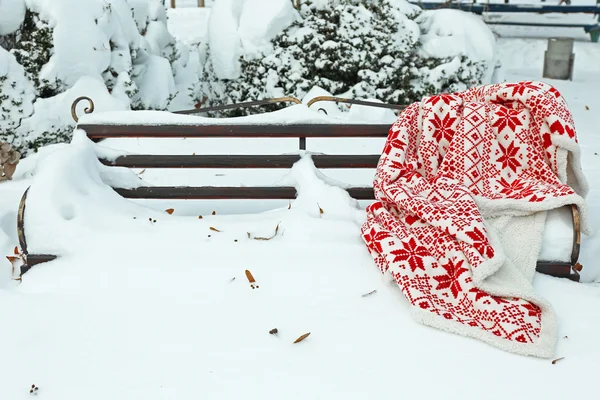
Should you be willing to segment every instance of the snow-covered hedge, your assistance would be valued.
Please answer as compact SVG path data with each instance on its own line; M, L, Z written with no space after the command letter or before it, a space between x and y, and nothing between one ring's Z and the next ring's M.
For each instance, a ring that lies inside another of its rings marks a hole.
M189 89L199 87L199 55L175 40L167 29L166 9L161 0L1 0L0 5L0 34L5 35L18 31L19 40L11 51L0 50L0 79L2 115L0 122L0 141L7 141L25 154L46 144L69 140L74 123L69 110L73 100L79 96L88 96L94 99L97 111L136 109L192 108L195 102Z
M454 10L424 11L402 0L219 0L212 6L207 39L199 52L180 43L168 32L165 7L162 0L0 0L0 43L12 43L9 50L0 49L0 141L6 141L25 154L46 144L70 140L74 124L70 111L73 100L82 95L94 99L96 112L133 109L190 109L207 99L205 106L292 95L302 99L309 91L395 103L409 103L431 93L462 90L469 86L492 82L496 64L495 40L490 30L474 15ZM238 110L228 115L274 110L275 106ZM292 4L301 5L297 11Z
M428 94L463 90L474 85L490 82L496 66L494 52L495 38L484 23L466 13L453 10L425 11L402 0L300 0L300 10L295 10L290 0L273 0L269 2L258 0L221 0L214 5L209 24L209 38L204 49L206 61L203 72L203 86L208 105L226 104L270 97L291 96L302 98L312 87L319 87L332 94L357 98L373 98L389 103L408 104ZM233 111L233 115L264 111L265 107Z
M33 111L33 102L35 98L35 91L32 82L27 79L24 68L16 61L15 57L0 47L0 111L1 115L0 122L0 142L6 141L3 132L14 132L19 126L22 119L28 117Z

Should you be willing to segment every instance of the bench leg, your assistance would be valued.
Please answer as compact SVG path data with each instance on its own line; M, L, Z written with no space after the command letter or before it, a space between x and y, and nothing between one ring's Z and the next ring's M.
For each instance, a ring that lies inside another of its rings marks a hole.
M574 281L578 282L580 279L580 275L577 269L572 267L570 263L564 262L550 262L538 261L536 268L537 272L555 277L562 278L567 278Z
M42 263L51 261L57 258L55 255L37 254L29 254L27 244L25 233L25 217L26 201L29 188L27 188L22 197L19 206L17 218L17 229L19 244L25 257L25 264L21 266L21 270L20 277L35 265Z
M597 43L599 41L600 37L600 30L596 30L598 31L592 31L588 32L590 33L591 40L593 43Z

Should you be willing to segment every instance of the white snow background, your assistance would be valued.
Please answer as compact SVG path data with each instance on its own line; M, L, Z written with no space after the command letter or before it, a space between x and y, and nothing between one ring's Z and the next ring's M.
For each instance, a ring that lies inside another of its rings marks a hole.
M528 399L597 398L600 315L600 238L600 192L596 177L600 170L600 146L597 136L600 45L581 40L576 43L574 81L547 80L564 94L573 114L582 149L583 165L591 187L588 199L594 236L581 238L582 283L535 274L534 288L556 308L559 324L558 362L514 355L477 341L416 324L408 314L408 304L397 287L384 281L361 240L359 228L365 212L340 189L328 185L330 178L353 184L370 185L374 171L315 171L305 159L291 171L212 170L192 171L152 170L134 172L99 166L95 156L123 152L175 154L277 154L297 152L297 140L240 139L172 140L113 139L94 146L79 131L70 145L52 145L20 162L13 181L0 184L0 253L9 255L17 242L15 225L17 205L23 192L33 182L27 216L35 223L26 234L39 250L63 250L64 258L30 269L21 283L11 280L8 261L0 271L0 399L26 399L32 384L39 386L38 397L45 400L272 399L439 399ZM118 182L131 186L142 183L136 174L149 184L190 185L297 185L300 197L291 203L275 201L130 201L118 197L105 183ZM546 39L499 38L495 47L507 80L540 79ZM204 40L209 9L169 9L169 28L174 36L193 44ZM350 139L308 140L308 150L329 153L380 153L384 140ZM249 118L253 121L332 120L300 104L273 114ZM88 115L84 121L125 118L171 120L161 112L123 113ZM335 117L375 122L374 110L356 108L352 114ZM243 273L250 269L261 288L251 289ZM98 91L81 87L81 94L96 96ZM252 238L272 236L279 223L276 237L266 242ZM308 331L312 334L295 345L294 340ZM390 114L380 113L381 121L390 123ZM277 336L268 332L277 327Z

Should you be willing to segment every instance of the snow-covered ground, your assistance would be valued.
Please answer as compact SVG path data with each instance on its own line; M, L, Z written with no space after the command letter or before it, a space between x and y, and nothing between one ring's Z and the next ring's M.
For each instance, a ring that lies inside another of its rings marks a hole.
M426 327L414 322L408 312L408 304L397 287L384 282L358 233L365 213L355 208L343 192L324 185L305 162L290 171L137 171L148 183L237 185L296 183L300 196L288 206L288 202L238 201L144 201L145 208L116 196L97 179L97 168L85 143L49 147L41 155L22 160L13 181L0 184L0 253L9 254L18 242L15 229L16 209L20 196L31 183L36 160L55 150L36 170L36 187L49 189L47 200L32 192L31 212L39 224L31 227L31 243L64 248L66 257L30 270L19 284L10 280L10 265L5 263L0 276L0 339L4 345L0 358L0 399L26 399L32 384L39 386L38 397L45 400L216 399L396 399L400 398L449 399L528 399L597 398L597 367L600 351L597 335L600 325L600 284L600 265L600 187L596 183L600 168L600 143L597 136L600 45L577 41L574 81L547 81L558 88L570 103L581 145L584 169L591 186L588 202L594 235L582 239L583 284L536 274L534 287L555 306L559 322L558 362L506 353L477 341ZM147 153L228 154L296 152L296 140L130 140L106 140L101 146ZM498 47L508 80L540 79L546 39L500 38ZM206 18L207 10L169 9L169 27L177 38L193 43L204 37L203 26L195 18ZM383 140L308 140L308 150L332 153L380 153ZM369 184L374 171L346 172L326 171L327 176L355 184ZM249 269L261 287L252 290L244 274ZM294 339L310 331L308 338L294 345ZM272 240L254 240L276 234ZM174 207L173 216L163 211ZM275 327L279 334L268 334Z

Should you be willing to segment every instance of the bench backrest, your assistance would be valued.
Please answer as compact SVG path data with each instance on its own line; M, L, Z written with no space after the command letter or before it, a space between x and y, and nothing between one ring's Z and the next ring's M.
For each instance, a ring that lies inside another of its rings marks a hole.
M466 3L444 2L424 2L410 1L410 3L415 4L425 10L432 9L440 9L445 8L458 9L478 14L498 12L503 13L540 13L538 14L555 13L570 14L574 13L597 14L600 12L600 5L549 5L505 4L483 3Z
M98 141L109 138L295 138L299 138L299 150L306 150L306 138L386 138L390 128L390 124L294 124L278 125L274 124L256 125L103 125L81 124L77 128L84 130L91 140ZM103 164L111 166L137 168L289 168L300 159L300 155L124 155L112 160L100 159ZM293 187L218 187L212 186L158 187L153 186L133 189L114 188L118 193L127 198L164 199L295 199L297 190ZM381 154L367 155L336 155L314 154L312 158L316 167L320 169L376 168ZM360 200L369 200L374 199L372 187L351 187L346 189L353 198Z

